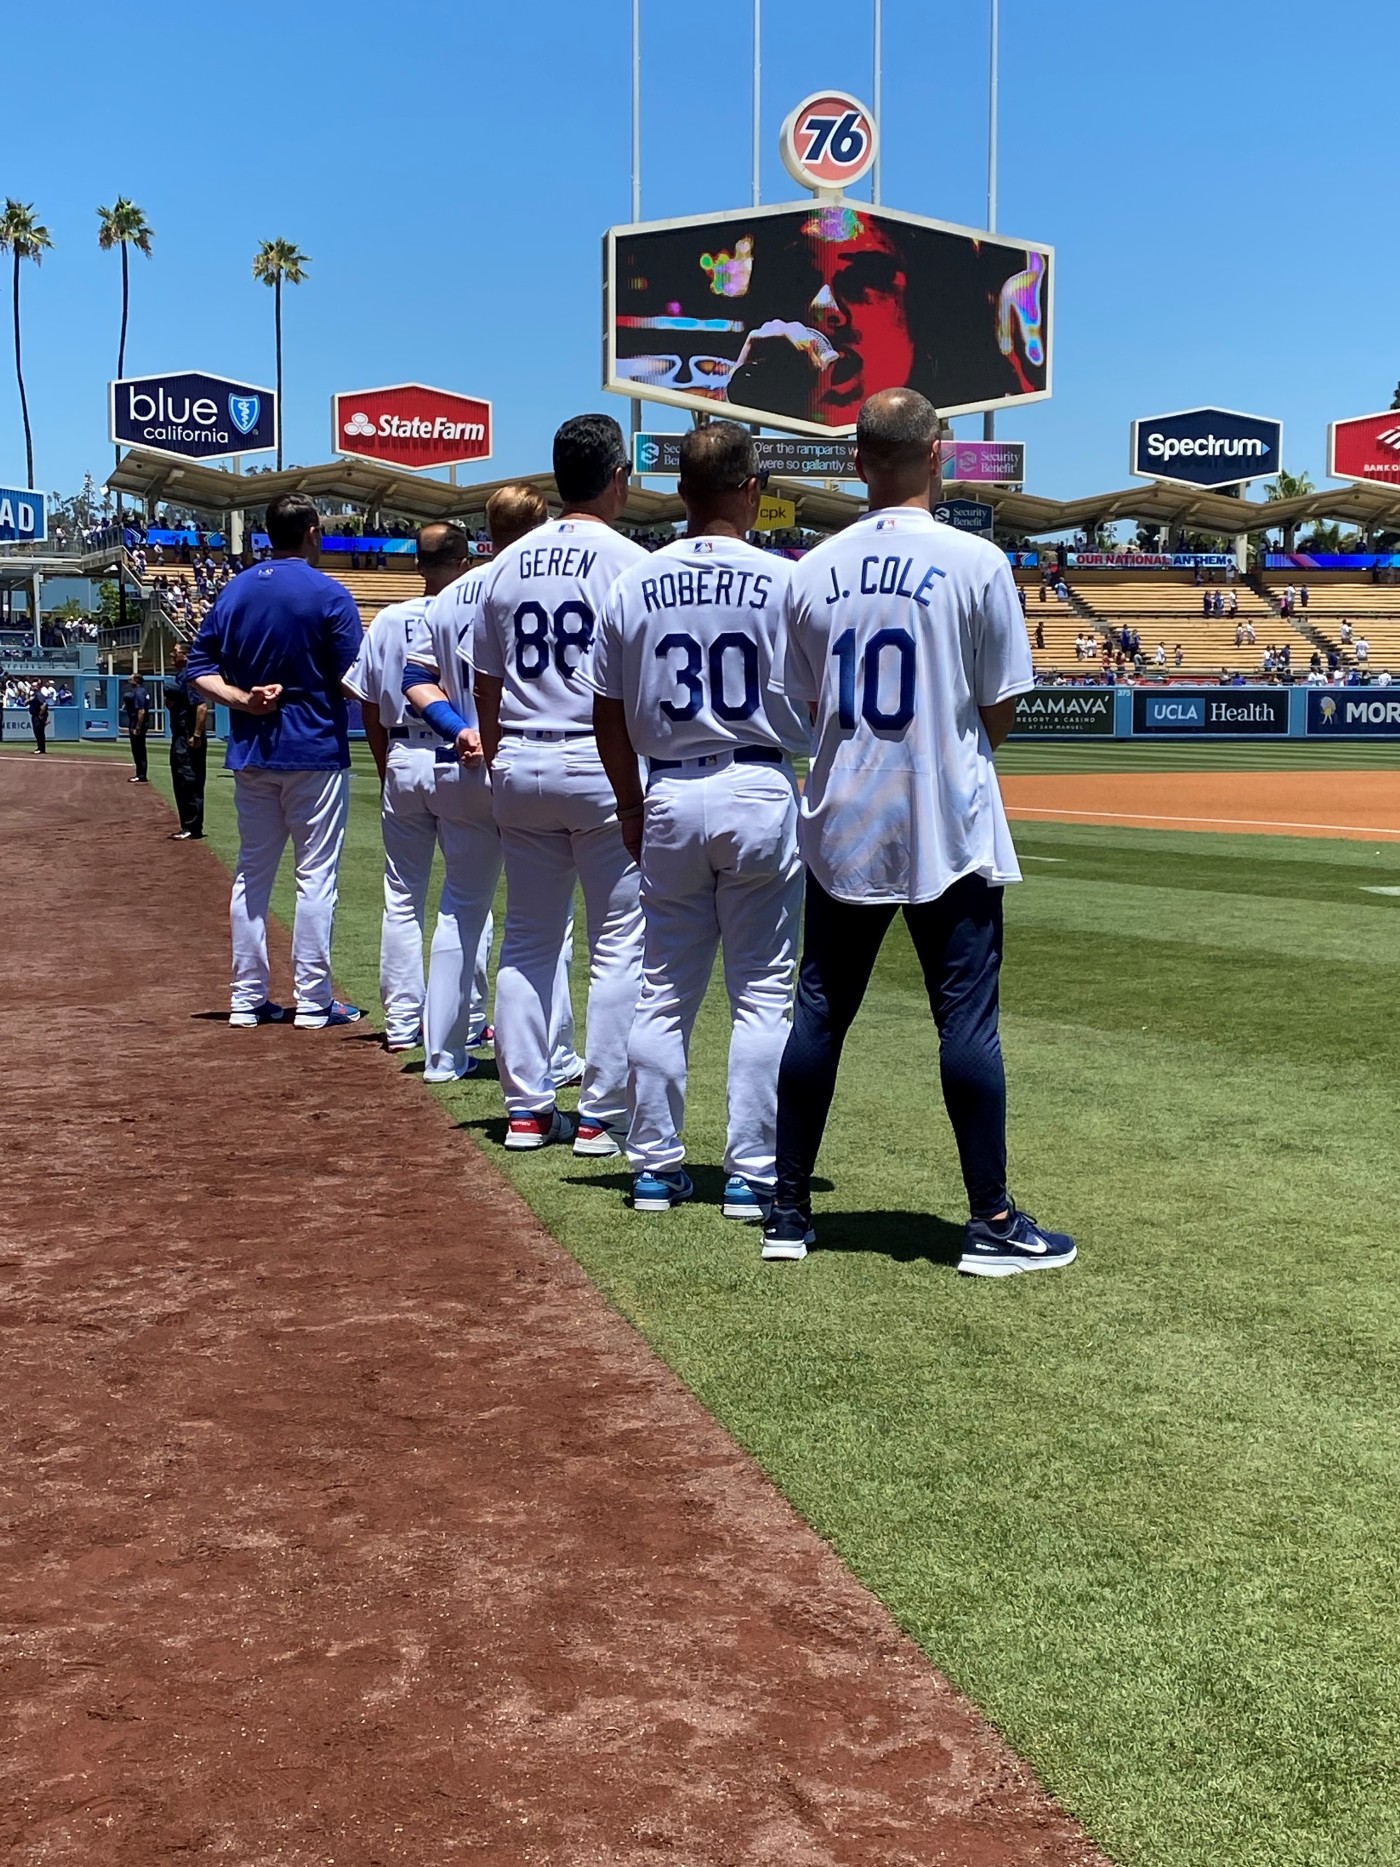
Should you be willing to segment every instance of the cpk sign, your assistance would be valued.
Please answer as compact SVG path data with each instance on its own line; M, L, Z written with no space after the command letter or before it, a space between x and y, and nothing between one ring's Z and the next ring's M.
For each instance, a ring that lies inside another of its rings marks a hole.
M489 457L492 447L490 402L416 384L404 384L336 394L332 399L332 446L337 452L410 470L448 467Z
M109 437L113 442L181 459L199 460L275 449L278 437L277 396L270 389L200 372L179 372L109 383Z
M1388 484L1400 484L1400 411L1390 410L1382 413L1341 420L1329 426L1328 472L1334 478L1373 481Z
M1279 472L1282 465L1280 421L1209 407L1144 418L1133 423L1130 468L1134 474L1204 489L1216 488Z

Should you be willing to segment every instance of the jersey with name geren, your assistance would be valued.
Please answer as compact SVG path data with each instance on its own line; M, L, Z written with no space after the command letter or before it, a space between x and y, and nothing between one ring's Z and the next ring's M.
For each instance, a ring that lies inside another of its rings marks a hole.
M401 691L404 662L414 629L426 612L428 598L421 596L390 605L377 613L366 632L356 659L345 679L345 686L366 704L377 706L381 724L388 729L399 726L410 709Z
M825 891L846 902L932 901L969 873L999 885L1021 879L980 709L1031 689L1033 672L1025 624L1007 559L994 545L935 521L926 509L902 507L877 511L812 550L794 573L791 619L774 679L792 702L816 701L814 755L802 802L800 835L803 858Z
M428 601L426 613L412 631L405 666L405 679L411 682L415 671L441 688L466 724L475 728L477 720L471 688L470 663L473 650L473 634L491 567L473 567Z
M585 518L548 521L505 549L490 575L474 633L473 663L478 672L503 680L500 720L504 727L591 732L593 693L572 677L590 643L608 590L619 575L649 554L605 524Z
M768 688L776 647L787 616L792 564L738 539L717 536L679 539L623 573L610 590L589 654L579 669L578 680L604 696L622 701L634 749L648 758L692 759L751 745L805 751L808 738L804 722L785 698Z

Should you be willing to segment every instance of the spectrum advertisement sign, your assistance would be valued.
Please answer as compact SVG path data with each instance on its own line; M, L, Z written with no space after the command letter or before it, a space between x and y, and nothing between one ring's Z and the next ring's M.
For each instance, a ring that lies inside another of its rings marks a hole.
M1135 734L1221 735L1238 736L1283 736L1288 732L1289 694L1287 690L1217 688L1204 690L1171 688L1156 692L1136 690L1133 695L1133 730Z
M1040 736L1111 736L1113 732L1115 696L1114 689L1082 689L1037 689L1017 697L1012 733L1017 735Z
M1400 412L1390 411L1338 421L1330 425L1328 433L1328 473L1335 478L1400 485Z
M1209 407L1139 419L1133 423L1129 466L1136 476L1169 481L1201 489L1218 488L1277 473L1282 465L1280 421Z
M278 442L278 413L276 393L266 388L200 372L182 372L135 379L124 379L109 383L109 437L114 443L183 460L201 460L273 450Z
M1400 737L1400 689L1364 689L1308 690L1307 734L1320 737L1359 736Z

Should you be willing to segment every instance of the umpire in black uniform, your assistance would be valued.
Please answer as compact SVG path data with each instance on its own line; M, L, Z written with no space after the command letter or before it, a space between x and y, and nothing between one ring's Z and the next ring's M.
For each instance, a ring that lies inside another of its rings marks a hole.
M165 682L165 706L170 736L170 768L180 827L172 836L172 840L198 840L203 838L207 702L191 685L186 671L187 647L182 641L173 648L174 673Z

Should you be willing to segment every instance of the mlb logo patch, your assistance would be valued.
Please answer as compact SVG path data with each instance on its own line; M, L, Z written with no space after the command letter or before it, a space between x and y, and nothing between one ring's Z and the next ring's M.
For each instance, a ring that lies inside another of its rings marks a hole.
M701 539L694 541L694 554L703 554L712 553L714 548L713 541L708 539Z
M894 530L897 526L897 520L892 517L884 517L877 520L877 531Z
M560 533L572 533L576 530L576 526L574 522L561 522L559 526Z

